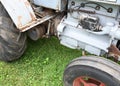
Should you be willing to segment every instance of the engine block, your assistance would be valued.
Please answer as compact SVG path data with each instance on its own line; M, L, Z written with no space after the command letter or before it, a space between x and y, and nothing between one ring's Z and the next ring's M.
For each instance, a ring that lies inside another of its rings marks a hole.
M119 0L69 0L68 5L68 11L67 16L65 16L59 25L57 29L59 38L61 40L61 44L74 49L83 49L87 51L92 54L98 55L102 55L109 51L106 49L112 44L113 44L117 45L119 40L120 40L120 2Z

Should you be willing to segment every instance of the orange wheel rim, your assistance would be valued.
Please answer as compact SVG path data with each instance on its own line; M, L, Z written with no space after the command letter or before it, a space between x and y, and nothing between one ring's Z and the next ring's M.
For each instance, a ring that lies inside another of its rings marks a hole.
M88 77L79 77L75 79L73 83L73 86L106 86L104 83L98 80Z

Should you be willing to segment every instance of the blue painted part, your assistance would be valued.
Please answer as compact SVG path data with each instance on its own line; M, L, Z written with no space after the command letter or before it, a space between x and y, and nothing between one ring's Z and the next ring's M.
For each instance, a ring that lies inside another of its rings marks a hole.
M59 11L63 11L64 10L66 6L67 0L33 0L33 3L39 6L41 6L52 9Z

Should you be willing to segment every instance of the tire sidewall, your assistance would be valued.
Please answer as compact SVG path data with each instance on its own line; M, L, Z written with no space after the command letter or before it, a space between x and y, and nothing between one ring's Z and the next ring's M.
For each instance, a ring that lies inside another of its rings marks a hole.
M25 33L20 32L17 28L8 14L4 7L1 3L0 1L0 49L1 47L0 56L0 60L2 61L9 62L19 59L23 54L26 49L26 43L27 39L26 41L27 38Z
M120 86L120 83L113 77L103 71L100 70L92 67L86 66L80 65L82 66L78 65L77 65L70 67L65 70L64 75L64 86L73 86L73 83L75 79L82 76L86 76L97 80L102 82L103 83L107 86Z

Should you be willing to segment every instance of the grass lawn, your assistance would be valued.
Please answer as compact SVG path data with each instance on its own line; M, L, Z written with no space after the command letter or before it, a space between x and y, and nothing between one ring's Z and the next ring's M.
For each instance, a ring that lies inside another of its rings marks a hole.
M0 86L63 86L63 84L62 80L63 74L65 67L68 63L68 62L77 57L81 56L81 52L78 50L73 50L65 47L59 44L59 40L56 38L53 37L49 39L41 39L35 42L28 40L28 47L26 51L23 56L19 60L9 63L0 62Z

